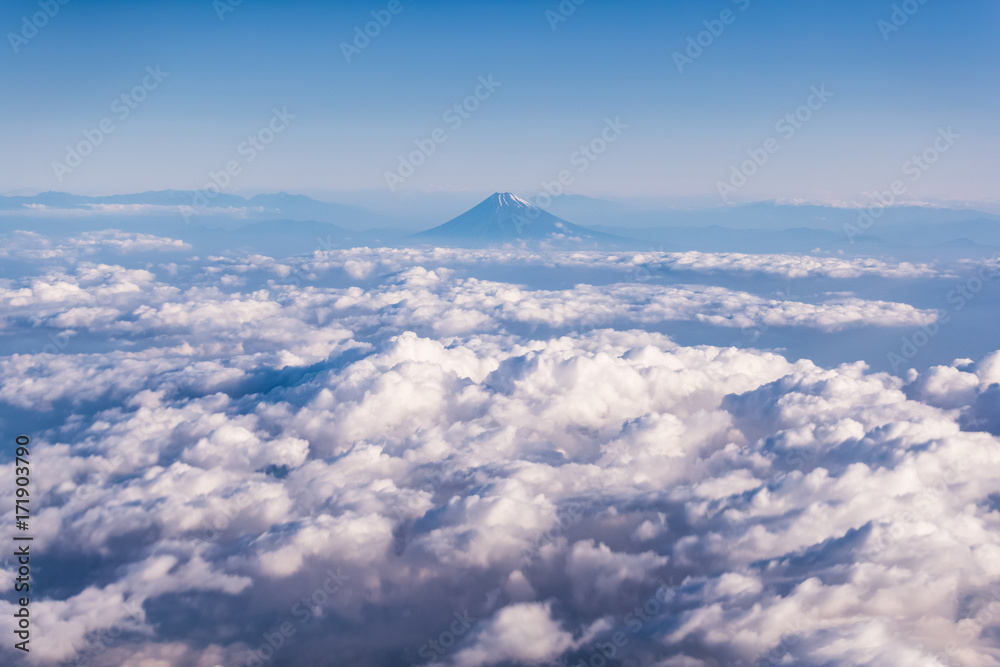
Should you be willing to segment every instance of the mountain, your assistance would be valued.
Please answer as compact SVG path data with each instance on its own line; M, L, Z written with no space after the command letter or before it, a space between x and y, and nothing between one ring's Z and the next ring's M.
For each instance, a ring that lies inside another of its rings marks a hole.
M563 195L552 199L546 210L556 215L575 220L579 224L590 226L611 226L623 228L660 227L706 227L715 226L736 229L761 229L782 230L792 228L808 228L842 232L844 225L856 224L862 209L812 204L788 204L766 201L728 206L706 205L690 208L674 208L640 200L618 201L591 198L578 195ZM886 208L878 218L877 226L924 224L950 226L958 223L987 220L1000 224L1000 217L972 209L957 209L912 205L899 205Z
M271 218L278 214L289 219L305 221L316 221L345 224L357 228L367 228L385 224L389 221L382 216L361 207L316 200L304 195L296 195L280 192L276 194L261 194L248 199L247 204L251 207L256 207L261 210L260 217Z
M870 234L862 235L852 244L843 232L802 227L779 230L713 226L683 227L617 227L594 225L593 230L614 233L646 243L642 249L657 249L667 251L695 250L703 252L782 253L809 253L814 249L832 252L862 253L883 252L889 244L883 238Z
M597 245L631 243L627 239L585 228L562 219L509 192L501 193L497 192L464 213L441 225L414 235L414 240L450 245L478 247L484 245L525 242L533 244L544 243L561 247L589 247Z
M85 210L93 210L101 206L113 205L118 206L160 206L165 207L190 206L197 192L191 191L164 190L130 194L99 196L71 195L67 193L50 191L31 196L20 196L0 197L0 209L9 210L43 207L50 209ZM212 207L233 207L246 206L247 202L245 198L220 192L212 198Z
M86 196L55 192L47 192L28 197L22 196L0 197L0 210L37 214L44 210L54 217L66 212L81 211L93 214L115 213L120 216L129 214L158 217L178 217L182 207L187 209L193 222L231 220L233 224L244 224L248 221L275 220L317 221L357 228L385 227L391 223L390 219L361 207L316 200L304 195L293 195L284 192L258 195L248 199L238 195L219 193L209 197L200 191L163 190L132 194L101 196Z
M284 192L250 197L219 193L202 208L195 204L196 191L163 190L131 194L91 196L46 192L31 196L0 196L0 234L26 228L66 236L88 230L114 228L126 231L163 234L221 249L234 242L258 252L309 252L318 247L397 246L429 244L473 248L509 244L561 249L580 249L808 253L817 250L851 255L886 254L909 261L928 261L979 253L994 256L1000 246L1000 216L976 210L907 205L887 208L863 230L856 229L862 210L829 206L763 202L711 208L669 209L649 200L618 201L574 195L556 196L544 210L511 193L496 193L450 221L412 236L413 232L447 216L439 212L464 208L477 199L468 193L436 199L430 195L395 198L382 194L348 204L327 202ZM380 212L369 209L376 201L384 201ZM224 233L244 229L234 237Z

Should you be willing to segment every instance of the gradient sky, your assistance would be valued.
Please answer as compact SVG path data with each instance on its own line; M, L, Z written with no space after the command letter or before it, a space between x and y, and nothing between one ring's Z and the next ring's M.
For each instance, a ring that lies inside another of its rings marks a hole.
M863 201L901 176L904 161L932 144L939 128L951 126L962 138L917 182L908 184L908 200L997 202L1000 2L981 0L928 0L886 41L876 22L893 14L893 3L870 0L753 0L701 2L585 2L553 30L545 14L560 3L520 1L459 3L403 0L403 11L349 64L339 47L388 2L269 2L245 0L220 20L211 0L146 3L71 0L15 54L8 33L21 31L22 18L39 11L38 2L12 0L0 8L3 147L0 193L24 195L52 189L91 195L199 187L234 158L241 141L267 124L274 107L286 108L297 117L226 189L237 194L283 190L333 197L345 191L382 190L389 196L384 174L437 127L449 137L398 191L514 191L530 197L565 168L574 176L568 192L602 196L718 199L715 184L775 132L775 121L806 101L811 86L825 85L834 95L750 180L733 199L799 199L813 201ZM111 118L116 129L61 183L51 165L104 118ZM570 161L578 147L599 135L607 117L618 117L630 127L582 174ZM441 114L475 90L478 77L491 75L503 85L459 128L450 129ZM671 58L726 8L736 18L681 74ZM141 82L146 67L159 65L169 76L123 121L111 111L112 101Z

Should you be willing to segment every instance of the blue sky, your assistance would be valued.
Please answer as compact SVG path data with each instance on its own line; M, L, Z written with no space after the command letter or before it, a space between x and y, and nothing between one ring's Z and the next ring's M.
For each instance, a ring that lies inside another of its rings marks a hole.
M927 0L885 39L877 21L892 19L892 1L585 2L552 28L559 2L401 2L402 9L349 64L339 47L388 2L280 3L245 0L221 19L211 0L153 3L69 1L26 41L10 39L39 8L38 2L8 1L0 12L5 39L0 54L5 156L0 171L5 195L57 190L88 194L199 188L234 159L241 168L225 189L235 193L286 190L334 198L345 191L382 190L387 196L426 191L517 191L531 197L563 170L570 172L566 191L597 196L670 198L718 203L718 184L772 136L779 147L732 198L862 202L897 179L910 156L932 146L939 129L950 127L961 137L906 191L907 200L994 202L1000 140L997 127L1000 6L997 2ZM385 175L438 128L448 137L391 193ZM79 166L57 178L53 165L107 117L115 127ZM814 85L834 93L787 139L774 129L777 120L806 102ZM251 162L238 150L242 142L268 125L276 107L295 117ZM679 73L673 57L727 9L731 22ZM149 66L169 74L122 120L111 102L141 83ZM482 76L501 83L457 128L444 121L444 112L474 93ZM609 118L628 126L595 160L573 161L579 147L599 137Z

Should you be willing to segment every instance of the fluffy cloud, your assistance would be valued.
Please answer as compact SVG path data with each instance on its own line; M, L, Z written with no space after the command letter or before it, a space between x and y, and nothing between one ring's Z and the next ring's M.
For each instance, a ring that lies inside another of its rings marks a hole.
M488 249L470 250L447 248L352 248L339 250L317 251L305 266L311 270L341 269L358 278L394 272L413 266L511 265L523 267L582 268L593 270L611 270L638 279L663 271L712 273L762 274L787 278L823 277L834 278L880 277L891 278L951 277L951 273L927 264L917 264L872 258L843 258L800 255L685 252L664 252L534 251L518 249Z
M551 616L551 604L523 603L508 606L499 611L483 628L474 645L462 650L455 656L453 664L465 667L510 663L528 665L549 664L574 644L573 639Z
M14 231L0 246L0 256L11 258L39 260L77 258L101 252L113 252L117 254L152 252L173 252L188 251L192 249L191 245L182 241L148 234L126 232L111 229L107 230L82 232L78 235L64 239L54 239L35 232L23 231Z
M514 267L613 264L615 272L645 258L579 253L360 249L277 261L264 256L178 257L176 263L102 262L71 253L0 283L0 313L11 338L41 338L0 357L4 430L32 435L32 526L42 582L31 604L36 629L28 664L181 665L315 664L330 660L357 665L592 664L629 660L645 665L797 664L801 665L1000 664L994 636L1000 627L1000 398L1000 353L896 377L853 362L826 367L766 350L678 343L658 329L666 321L722 329L751 324L806 332L925 323L935 314L903 303L854 297L781 299L720 286L624 281L618 272L568 285L499 279ZM699 262L783 276L801 268L834 280L842 270L889 276L888 266L851 260L845 266L800 259L693 258L684 270ZM14 489L14 464L0 465L0 488ZM0 587L11 594L15 564L7 560Z
M707 253L690 251L678 253L663 253L661 258L654 256L652 261L672 270L686 270L709 273L721 272L760 273L792 278L818 277L841 278L855 278L865 276L891 278L909 278L928 277L942 275L933 267L926 264L914 264L907 262L895 263L873 258L839 258L798 255L723 253Z

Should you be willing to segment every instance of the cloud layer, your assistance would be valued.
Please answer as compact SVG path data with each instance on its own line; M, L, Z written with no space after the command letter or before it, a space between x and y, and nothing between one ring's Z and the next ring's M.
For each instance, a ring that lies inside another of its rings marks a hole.
M458 269L472 264L517 276L539 256L515 251L434 251L362 250L285 259L238 255L199 259L171 240L110 234L60 244L46 240L33 272L3 278L0 308L5 333L35 340L0 359L5 432L29 431L33 441L33 533L47 563L32 609L35 633L29 664L229 666L263 664L442 665L769 665L998 665L1000 616L1000 419L1000 353L896 377L853 363L827 368L764 350L680 345L657 329L662 322L693 322L722 329L762 323L810 332L860 327L915 326L935 320L935 311L842 295L819 299L775 299L718 286L597 280L553 289L467 275ZM791 264L839 278L810 259L695 257L700 266L788 275ZM13 563L3 563L1 615L12 614ZM545 257L554 266L598 259L568 252ZM0 489L13 489L14 466L0 466Z

